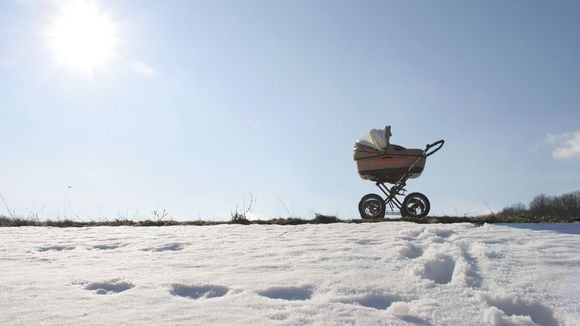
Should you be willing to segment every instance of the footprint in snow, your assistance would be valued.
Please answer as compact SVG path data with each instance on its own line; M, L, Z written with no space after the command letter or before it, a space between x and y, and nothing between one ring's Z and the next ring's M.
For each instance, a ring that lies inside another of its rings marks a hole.
M492 259L499 259L504 258L504 254L500 252L496 251L490 251L485 254L487 258Z
M419 276L430 280L438 284L446 284L451 282L453 274L455 267L455 262L453 258L446 255L433 258L427 261L418 272Z
M560 324L554 316L552 309L542 304L535 302L531 302L515 297L496 297L487 295L484 298L487 304L497 308L508 316L513 316L528 317L536 324L544 326L556 326ZM510 322L506 321L507 325Z
M407 244L401 247L400 247L398 251L399 255L408 258L412 259L417 258L423 255L423 250L419 247L412 244Z
M97 245L92 246L93 249L102 250L111 250L116 249L122 246L115 244L99 244Z
M101 282L92 282L85 285L84 289L90 291L94 292L95 294L104 295L109 295L119 293L131 289L135 287L132 283L124 281L117 279Z
M298 287L273 287L263 290L256 292L260 295L272 299L279 299L291 301L304 300L309 300L312 295L312 289L308 286L300 286Z
M382 241L369 239L360 239L362 240L358 240L354 241L355 244L362 245L379 245L383 243Z
M479 272L479 262L475 255L471 255L470 248L474 246L472 244L469 248L466 244L460 246L463 254L463 266L459 267L463 274L467 285L473 288L480 288L483 282L483 279Z
M229 290L229 288L223 286L215 285L193 285L175 284L171 284L169 293L172 295L177 296L193 299L201 299L214 298L223 296L227 294Z
M418 228L420 229L408 230L403 233L408 237L412 238L416 238L418 237L425 232L425 228Z
M180 243L168 243L163 245L151 248L146 248L142 250L145 251L160 252L167 251L178 251L183 250L184 246Z
M391 304L395 302L404 301L401 297L397 295L383 294L364 294L366 295L355 296L339 300L338 302L349 304L353 304L375 309L380 310L384 310L388 308Z
M435 230L434 232L436 236L443 238L448 238L455 234L455 232L451 230Z
M66 251L75 249L75 246L65 245L47 245L49 246L44 246L37 248L38 253L39 252L54 251Z
M288 314L284 313L276 313L268 316L272 320L279 321L283 321L287 319L288 319Z

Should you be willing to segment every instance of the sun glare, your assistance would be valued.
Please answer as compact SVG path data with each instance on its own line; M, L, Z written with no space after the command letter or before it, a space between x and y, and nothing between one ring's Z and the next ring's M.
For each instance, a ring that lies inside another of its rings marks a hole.
M111 19L108 14L100 10L95 2L81 1L71 1L61 7L57 16L51 25L48 33L57 62L66 66L77 72L92 74L96 68L103 66L114 56L114 48L117 42L116 25Z

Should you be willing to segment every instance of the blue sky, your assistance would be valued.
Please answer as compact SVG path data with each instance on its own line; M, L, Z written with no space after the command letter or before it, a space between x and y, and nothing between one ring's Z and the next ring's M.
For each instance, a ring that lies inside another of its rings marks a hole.
M422 177L409 181L407 190L424 192L431 200L433 215L478 214L519 202L526 203L538 194L558 194L580 189L580 3L572 1L96 1L96 7L116 25L114 56L88 73L77 72L56 59L46 33L65 2L17 0L0 2L0 192L10 208L23 217L37 212L41 217L118 218L149 218L152 210L165 210L176 219L204 218L223 219L254 196L253 214L265 217L312 216L314 212L358 218L357 205L361 195L377 191L373 183L359 179L352 158L353 143L369 129L392 125L392 143L419 148L440 138L447 140L444 149L429 159Z

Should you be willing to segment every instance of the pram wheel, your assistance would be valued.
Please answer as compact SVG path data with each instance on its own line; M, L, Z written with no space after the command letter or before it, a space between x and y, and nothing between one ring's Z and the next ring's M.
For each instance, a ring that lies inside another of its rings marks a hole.
M359 206L359 212L362 219L373 219L378 218L382 219L385 215L385 203L382 197L376 194L367 194L360 199Z
M427 197L421 193L415 192L406 196L403 202L401 209L401 213L403 217L416 217L418 218L425 217L428 215L430 208L430 203Z

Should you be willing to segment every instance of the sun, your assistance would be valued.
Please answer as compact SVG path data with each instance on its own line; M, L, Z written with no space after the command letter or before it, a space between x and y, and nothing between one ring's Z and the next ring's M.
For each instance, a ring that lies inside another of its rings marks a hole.
M94 1L68 1L62 5L49 28L48 35L52 50L59 65L64 65L77 72L91 74L98 68L103 66L113 58L115 54L114 50L118 40L117 33L117 25L106 12L102 11Z

